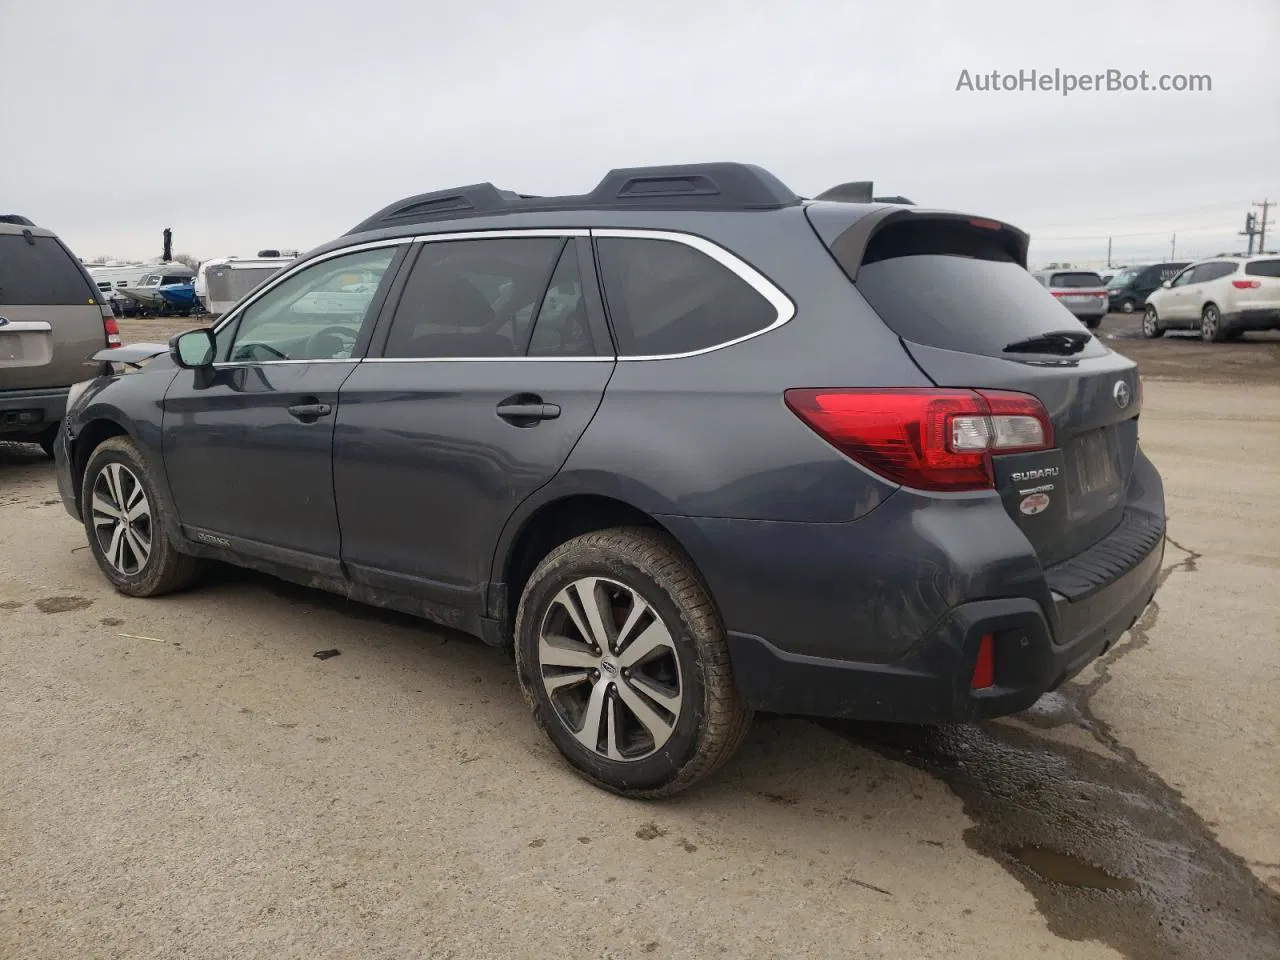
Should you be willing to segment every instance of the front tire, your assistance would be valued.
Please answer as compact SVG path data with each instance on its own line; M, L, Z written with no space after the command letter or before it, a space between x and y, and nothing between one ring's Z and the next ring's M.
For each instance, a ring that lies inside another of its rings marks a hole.
M1142 324L1142 332L1144 337L1148 339L1153 339L1162 337L1165 331L1159 320L1157 312L1154 306L1149 305L1145 308Z
M1217 343L1222 342L1225 338L1219 309L1213 304L1206 304L1202 311L1200 327L1200 336L1203 341Z
M171 512L136 445L128 437L112 437L93 449L86 466L81 493L81 510L90 548L102 572L118 592L133 597L150 597L172 592L189 585L199 575L200 561L177 550L164 531Z
M552 551L533 572L520 601L515 630L515 650L519 680L539 725L576 772L600 787L628 797L655 798L675 795L714 772L737 751L752 718L734 682L723 626L705 584L687 557L664 533L645 528L615 528L579 536Z
M1132 314L1135 310L1135 302L1129 299L1125 299L1120 304L1120 311L1125 314Z

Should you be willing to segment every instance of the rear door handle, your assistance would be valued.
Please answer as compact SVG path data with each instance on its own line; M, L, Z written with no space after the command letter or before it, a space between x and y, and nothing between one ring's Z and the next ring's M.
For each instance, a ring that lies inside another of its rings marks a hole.
M322 417L329 415L332 411L331 405L316 401L289 406L286 411L295 418L303 422L313 422Z
M559 405L540 402L540 398L526 395L505 400L498 404L496 411L499 417L518 426L530 426L538 422L555 419L562 413Z

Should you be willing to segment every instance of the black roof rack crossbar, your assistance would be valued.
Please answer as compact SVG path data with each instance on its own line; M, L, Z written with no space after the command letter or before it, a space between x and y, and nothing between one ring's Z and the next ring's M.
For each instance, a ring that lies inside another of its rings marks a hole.
M825 191L813 199L827 201L857 203L880 203L906 205L915 205L912 201L902 196L882 197L874 197L873 192L873 181L852 181L845 183L839 184Z
M800 198L770 172L751 164L726 162L614 169L588 194L544 198L500 189L489 183L481 183L408 197L382 209L348 231L349 235L406 224L519 212L583 210L592 209L663 209L740 211L777 209L801 203Z

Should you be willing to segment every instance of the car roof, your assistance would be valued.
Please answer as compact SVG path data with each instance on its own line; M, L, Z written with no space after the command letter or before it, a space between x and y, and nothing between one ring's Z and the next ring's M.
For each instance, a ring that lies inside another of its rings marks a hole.
M45 237L56 237L52 231L34 224L30 221L13 215L7 215L0 219L0 235L22 235L29 232L34 236ZM12 222L18 219L25 222Z

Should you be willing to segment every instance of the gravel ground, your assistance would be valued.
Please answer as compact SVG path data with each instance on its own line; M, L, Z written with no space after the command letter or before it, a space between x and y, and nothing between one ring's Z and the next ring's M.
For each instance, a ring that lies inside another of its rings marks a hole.
M567 770L532 724L508 660L456 634L245 573L219 568L197 590L156 601L126 599L110 591L57 497L50 464L32 448L0 445L0 958L94 957L451 958L795 957L974 958L1004 957L1258 960L1280 956L1280 700L1280 612L1274 588L1280 564L1280 391L1246 363L1214 359L1213 384L1163 380L1187 349L1222 359L1247 350L1274 357L1275 344L1140 343L1119 337L1113 346L1150 351L1142 443L1165 475L1172 541L1157 602L1107 658L1018 718L939 731L761 717L738 758L704 787L668 803L631 803L590 788ZM155 339L161 323L124 320L127 339Z

